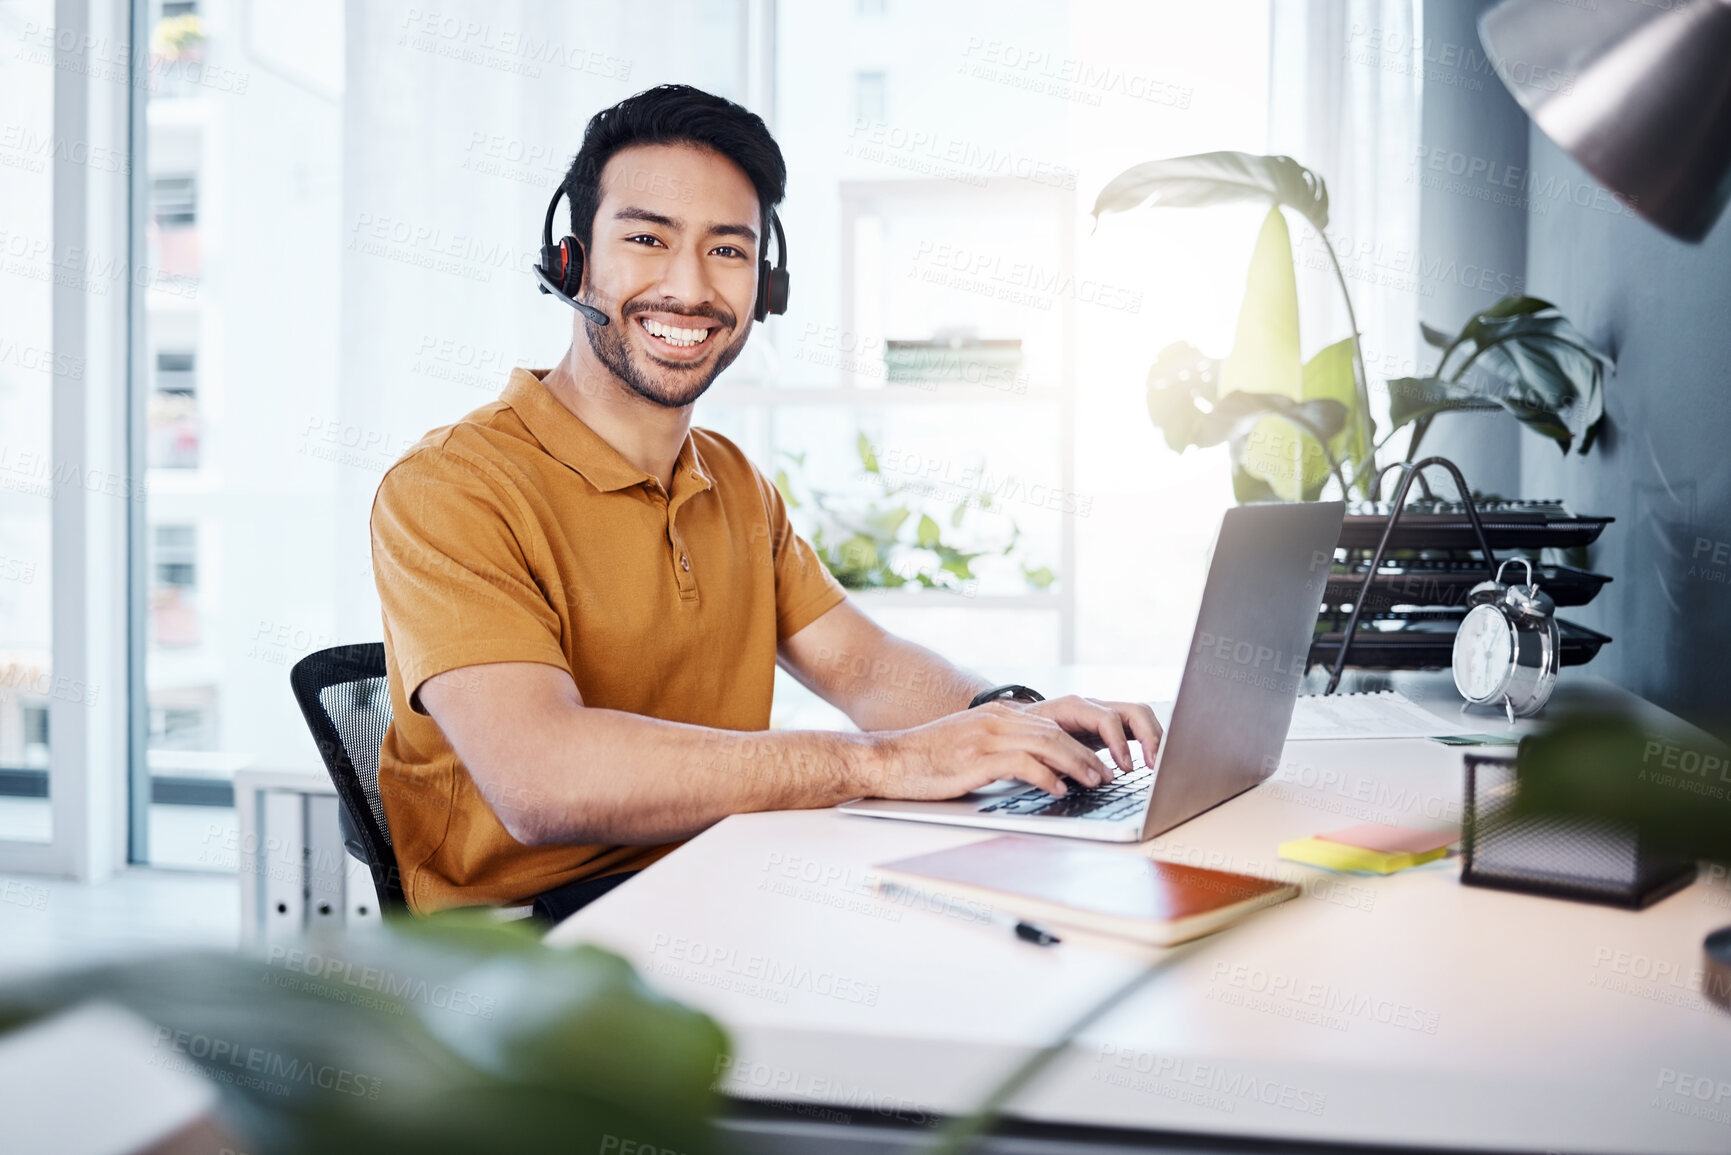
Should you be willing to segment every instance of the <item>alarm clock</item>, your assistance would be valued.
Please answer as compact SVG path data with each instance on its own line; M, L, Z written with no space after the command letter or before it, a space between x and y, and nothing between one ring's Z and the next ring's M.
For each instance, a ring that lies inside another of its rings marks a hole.
M1560 662L1560 639L1553 600L1538 589L1529 560L1518 558L1501 563L1493 580L1479 583L1467 594L1468 609L1453 643L1452 664L1455 686L1467 701L1474 704L1502 704L1510 721L1536 713L1546 704L1554 687ZM1527 567L1527 584L1508 586L1501 581L1504 569L1515 560Z

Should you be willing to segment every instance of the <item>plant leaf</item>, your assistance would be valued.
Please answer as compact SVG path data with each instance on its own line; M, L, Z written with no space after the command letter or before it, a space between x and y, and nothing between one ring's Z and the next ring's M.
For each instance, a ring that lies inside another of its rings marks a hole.
M800 508L801 504L792 491L790 477L785 469L778 469L773 483L781 496L786 506L791 509Z
M1301 396L1302 368L1299 352L1298 304L1289 233L1284 218L1277 208L1269 208L1251 257L1232 350L1220 369L1219 394L1237 391L1281 394L1295 399Z
M862 572L869 571L878 567L880 562L876 541L868 535L856 533L840 545L838 553L845 568L851 571Z
M1351 419L1358 402L1353 362L1353 340L1349 337L1319 350L1302 368L1302 396L1307 401L1333 400L1343 406L1343 427L1337 432L1330 431L1329 447L1336 460L1352 464L1347 476L1357 475L1373 452L1373 440L1366 437L1366 422ZM1329 476L1328 460L1318 447L1308 446L1305 458L1305 500L1316 500ZM1323 425L1320 421L1312 420L1312 424Z
M1531 815L1585 817L1634 827L1643 848L1684 857L1731 860L1731 797L1716 788L1712 792L1682 788L1693 784L1670 768L1674 765L1724 766L1731 753L1723 739L1692 727L1672 726L1622 709L1601 707L1589 714L1579 708L1551 719L1541 730L1523 740L1519 749L1519 785L1510 814L1517 819ZM1695 782L1712 781L1704 769Z
M970 581L976 579L970 567L972 561L982 555L978 552L966 552L942 544L933 548L940 560L940 570L952 574L963 581Z
M1419 325L1422 337L1427 344L1439 349L1445 349L1452 343L1453 338L1439 330L1433 328L1421 321Z
M1222 405L1235 392L1284 396L1296 400L1302 392L1297 294L1289 232L1279 206L1269 207L1252 254L1232 351L1222 366L1219 385ZM1246 471L1267 481L1282 500L1299 500L1303 490L1301 452L1297 431L1283 422L1270 422L1252 433L1245 431L1233 436L1235 458ZM1233 422L1252 410L1228 409L1228 416ZM1209 433L1225 435L1218 422L1207 426ZM1207 433L1198 432L1198 444L1206 444Z
M1467 388L1436 378L1392 378L1386 384L1390 397L1391 426L1397 429L1405 424L1443 412L1459 410L1495 410L1502 407L1497 401L1484 397Z
M1317 428L1331 438L1342 432L1348 414L1345 406L1330 399L1300 402L1280 395L1238 392L1225 395L1204 420L1196 445L1206 448L1225 441L1248 438L1264 420L1273 420L1297 434L1304 430L1289 417Z
M1553 334L1549 318L1533 318L1533 324L1507 329L1510 334L1487 346L1475 366L1495 376L1507 390L1502 401L1517 417L1535 428L1560 426L1570 434L1557 440L1566 452L1573 433L1596 435L1603 413L1603 360L1596 349ZM1522 414L1529 413L1544 418L1539 425ZM1567 322L1558 316L1554 321L1565 327Z
M1435 375L1452 379L1458 378L1461 368L1486 341L1485 326L1510 317L1532 315L1556 308L1550 303L1539 298L1517 295L1504 298L1482 311L1471 316L1458 335L1448 341ZM1462 359L1451 362L1451 355L1457 352L1463 353Z
M1146 402L1151 421L1162 431L1169 448L1179 453L1195 444L1195 433L1217 396L1220 361L1206 356L1189 343L1177 342L1163 349L1148 372Z
M1522 295L1513 295L1502 299L1478 315L1483 318L1503 318L1520 315L1533 314L1556 309L1554 304L1539 298Z
M221 1041L219 1046L175 1051L175 1058L210 1077L222 1100L219 1111L265 1150L345 1155L384 1151L440 1152L593 1148L608 1135L643 1135L645 1147L711 1152L731 1149L706 1121L719 1107L713 1084L728 1052L721 1026L650 987L624 960L589 946L555 950L472 911L445 914L294 945L315 948L324 966L316 971L233 952L166 955L11 979L0 987L0 1032L97 998L129 1009L170 1036ZM236 1056L269 1056L270 1078L235 1079ZM354 1084L276 1073L340 1071L358 1076ZM384 1091L377 1101L362 1096L369 1084Z
M1557 442L1565 453L1578 435L1584 453L1596 439L1604 414L1603 385L1605 375L1614 369L1614 360L1575 328L1554 306L1538 298L1510 297L1470 319L1443 362L1451 371L1437 375L1504 406L1522 423Z
M1128 211L1146 203L1152 207L1190 207L1258 201L1290 207L1305 217L1319 232L1327 229L1328 197L1325 180L1289 157L1256 155L1231 151L1220 151L1147 162L1131 167L1109 181L1097 197L1092 213L1096 219L1107 213Z
M857 437L857 450L864 469L870 473L876 474L880 472L879 464L876 458L869 440L862 431Z
M888 543L894 540L900 527L912 513L905 505L886 510L874 506L852 520L839 515L837 520L845 525L853 520L851 527L856 535L865 536Z
M1235 462L1232 477L1235 500L1241 504L1261 502L1270 502L1280 500L1278 496L1265 480L1250 474Z
M928 515L922 514L917 529L917 544L922 548L931 549L938 545L941 538L941 531L937 522Z
M1244 470L1267 481L1278 499L1284 501L1315 500L1332 472L1328 455L1310 430L1317 430L1330 445L1337 441L1349 415L1347 407L1331 399L1295 402L1279 397L1268 415L1255 422L1242 439L1233 443L1237 457Z

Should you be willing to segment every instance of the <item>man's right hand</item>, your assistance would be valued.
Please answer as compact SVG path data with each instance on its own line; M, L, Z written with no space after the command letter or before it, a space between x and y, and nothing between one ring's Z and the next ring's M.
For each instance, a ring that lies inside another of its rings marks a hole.
M1003 778L1017 778L1057 796L1068 792L1063 777L1087 786L1101 785L1111 773L1098 756L1054 722L1007 703L996 702L956 712L916 727L867 735L872 748L863 785L871 796L910 800L950 799Z

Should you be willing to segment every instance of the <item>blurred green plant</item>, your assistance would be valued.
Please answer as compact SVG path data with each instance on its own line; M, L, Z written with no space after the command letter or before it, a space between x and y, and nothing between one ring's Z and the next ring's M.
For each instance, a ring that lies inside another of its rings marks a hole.
M1289 157L1222 151L1148 162L1123 171L1103 188L1092 211L1095 217L1149 207L1193 207L1247 202L1269 204L1251 259L1232 350L1224 362L1207 357L1186 342L1162 349L1147 377L1149 415L1175 451L1228 443L1237 500L1316 500L1332 478L1344 495L1372 496L1378 453L1400 429L1412 424L1406 460L1411 461L1433 418L1442 411L1504 409L1566 449L1578 434L1583 454L1592 446L1603 417L1603 377L1615 364L1544 300L1513 296L1472 317L1453 339L1422 325L1423 338L1444 352L1431 377L1390 380L1391 430L1378 442L1355 313L1340 263L1327 232L1329 203L1325 180ZM1299 214L1318 234L1341 294L1352 334L1301 361L1294 263L1283 207Z
M967 548L945 538L945 526L924 509L906 499L883 502L829 493L808 485L800 475L806 456L785 451L780 455L790 464L779 469L774 481L788 507L803 524L804 534L826 567L844 588L855 590L900 588L911 584L930 589L962 591L977 579L973 563L985 556L1010 556L1020 543L1020 528L1011 517L1008 539L1001 547ZM855 445L863 471L881 487L887 500L910 493L914 487L894 483L884 474L867 437L860 432ZM991 495L981 491L956 504L944 516L950 530L961 533L970 527L970 510L992 511ZM1021 564L1021 574L1029 587L1040 591L1052 586L1056 576L1049 567Z
M554 949L540 944L537 929L474 912L393 921L367 931L271 948L265 957L212 953L156 956L0 985L0 1035L94 998L121 1005L156 1026L163 1058L200 1067L220 1093L222 1122L258 1152L366 1155L391 1150L456 1155L479 1151L608 1150L607 1136L687 1153L724 1150L710 1120L721 1100L712 1088L727 1056L727 1039L716 1022L651 990L622 958L596 948Z
M1518 754L1519 780L1514 809L1515 814L1596 818L1631 825L1645 846L1683 856L1731 862L1731 745L1707 731L1654 728L1626 711L1614 708L1563 712L1521 743Z
M151 35L151 51L160 58L167 60L177 60L190 55L203 44L205 39L200 18L196 13L185 13L160 19Z

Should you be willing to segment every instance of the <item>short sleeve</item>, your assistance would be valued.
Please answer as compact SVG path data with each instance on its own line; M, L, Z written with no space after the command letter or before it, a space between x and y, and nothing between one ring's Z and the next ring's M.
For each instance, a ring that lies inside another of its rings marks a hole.
M793 530L783 498L774 485L758 473L758 481L767 505L775 582L778 644L792 636L846 599L845 590L822 562L811 545Z
M372 558L386 632L407 701L422 714L418 690L432 676L465 666L501 662L534 662L570 669L561 644L561 621L535 582L525 540L528 520L508 486L481 462L436 448L421 450L393 466L376 493L371 518Z

